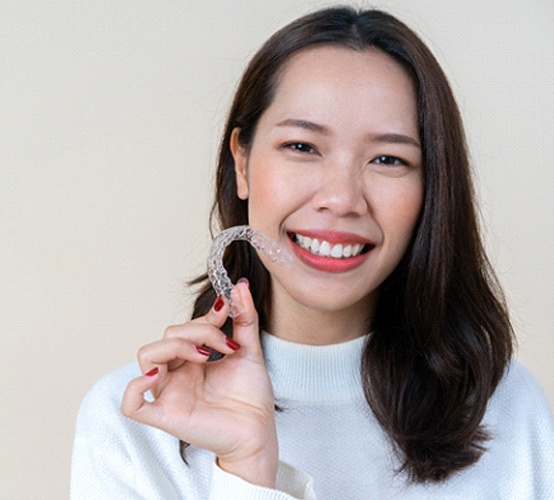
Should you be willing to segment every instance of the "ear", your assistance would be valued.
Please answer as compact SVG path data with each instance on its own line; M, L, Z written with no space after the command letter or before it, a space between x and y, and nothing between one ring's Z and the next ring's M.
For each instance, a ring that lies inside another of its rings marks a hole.
M237 190L237 195L240 199L245 200L248 198L249 190L248 191L247 168L247 154L243 147L239 143L238 137L240 132L240 128L234 128L231 135L230 142L230 149L234 159Z

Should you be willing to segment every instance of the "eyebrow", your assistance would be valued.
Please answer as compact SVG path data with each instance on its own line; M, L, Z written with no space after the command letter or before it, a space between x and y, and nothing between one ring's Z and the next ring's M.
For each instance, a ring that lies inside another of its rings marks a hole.
M372 142L395 144L403 144L413 146L417 148L421 148L419 141L408 135L397 133L385 133L376 135L370 134L366 137ZM277 127L296 127L315 132L327 135L330 135L330 130L325 126L303 119L289 118L278 123Z
M330 132L328 128L324 126L307 120L301 119L290 118L278 123L277 126L282 127L296 127L328 135Z
M369 136L371 141L381 143L386 143L401 144L410 145L420 149L420 142L410 136L408 136L403 134L393 133L385 133L387 134L373 135Z

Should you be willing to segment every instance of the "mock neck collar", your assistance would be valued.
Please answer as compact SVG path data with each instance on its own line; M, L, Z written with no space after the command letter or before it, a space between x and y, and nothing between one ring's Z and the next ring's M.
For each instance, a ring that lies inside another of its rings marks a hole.
M307 345L283 340L263 331L262 336L262 345L267 368L273 383L277 405L282 400L300 400L305 402L327 404L364 398L361 382L361 356L366 337L364 336L342 343L322 346Z

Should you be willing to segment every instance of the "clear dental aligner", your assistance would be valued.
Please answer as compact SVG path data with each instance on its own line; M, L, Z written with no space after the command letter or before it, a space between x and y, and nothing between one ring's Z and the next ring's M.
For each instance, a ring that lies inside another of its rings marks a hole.
M255 248L260 251L274 263L282 264L289 268L292 261L292 256L279 244L267 236L247 225L230 227L222 232L215 238L208 260L208 276L217 295L223 297L230 305L229 317L235 318L241 312L238 307L233 302L231 296L233 285L223 265L223 257L226 247L234 241L241 240L247 241Z

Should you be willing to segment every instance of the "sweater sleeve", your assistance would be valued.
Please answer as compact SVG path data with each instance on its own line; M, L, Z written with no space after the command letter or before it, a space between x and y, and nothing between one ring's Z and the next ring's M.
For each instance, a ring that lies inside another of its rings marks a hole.
M276 489L272 489L251 484L237 476L226 472L219 468L214 460L212 480L212 485L210 493L209 500L242 500L247 498L250 500L291 500L295 499L304 500L316 500L311 477L299 470L283 462L279 462L277 477Z

